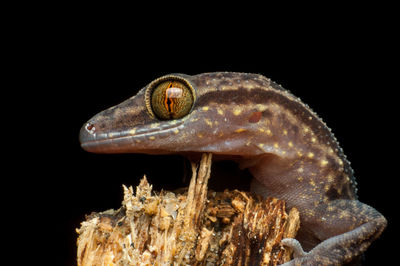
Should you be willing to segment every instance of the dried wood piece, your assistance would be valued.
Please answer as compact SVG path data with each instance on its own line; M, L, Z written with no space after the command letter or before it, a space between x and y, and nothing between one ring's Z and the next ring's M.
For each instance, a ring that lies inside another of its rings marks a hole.
M141 181L134 195L133 188L124 186L124 199L119 210L113 210L89 215L77 231L79 235L77 243L78 247L78 265L220 265L276 265L290 260L291 252L280 245L281 238L294 237L299 227L299 212L293 208L288 215L285 211L285 202L272 198L264 199L246 192L237 191L209 192L207 187L211 166L211 154L204 154L198 167L192 163L193 175L187 192L180 194L163 191L158 194L152 193L152 187L144 177Z

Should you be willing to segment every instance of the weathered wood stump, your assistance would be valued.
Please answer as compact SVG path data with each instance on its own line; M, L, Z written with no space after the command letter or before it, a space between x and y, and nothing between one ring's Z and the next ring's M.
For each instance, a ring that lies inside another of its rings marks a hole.
M121 209L90 214L77 231L79 235L78 242L78 265L267 265L276 265L290 260L291 251L280 245L280 239L295 236L299 226L299 212L294 208L287 215L284 201L273 198L265 199L247 192L238 191L210 192L207 187L211 166L211 154L203 154L199 167L192 163L193 174L188 190L180 194L163 191L158 194L152 192L152 187L144 177L136 189L135 195L132 187L124 187L124 198Z

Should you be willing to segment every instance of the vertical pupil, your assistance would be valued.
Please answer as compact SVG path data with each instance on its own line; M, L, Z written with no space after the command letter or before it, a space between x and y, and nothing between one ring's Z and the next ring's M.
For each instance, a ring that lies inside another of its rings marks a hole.
M168 113L171 115L173 111L172 108L172 106L173 102L171 98L173 97L172 92L170 89L173 87L173 83L171 81L167 87L166 92L166 98L165 102Z
M168 94L167 95L167 109L170 114L172 111L172 100L170 98Z

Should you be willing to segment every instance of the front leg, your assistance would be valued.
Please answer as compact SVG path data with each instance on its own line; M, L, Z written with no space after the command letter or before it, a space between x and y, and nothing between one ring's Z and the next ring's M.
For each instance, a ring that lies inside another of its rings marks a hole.
M299 242L293 239L286 239L282 240L282 244L293 248L295 258L291 261L282 265L341 265L352 261L361 255L368 247L382 232L386 226L387 222L383 216L373 208L356 200L335 200L327 204L324 204L316 208L315 213L316 215L312 217L306 217L304 225L307 232L312 232L316 238L324 240L308 252L303 251Z

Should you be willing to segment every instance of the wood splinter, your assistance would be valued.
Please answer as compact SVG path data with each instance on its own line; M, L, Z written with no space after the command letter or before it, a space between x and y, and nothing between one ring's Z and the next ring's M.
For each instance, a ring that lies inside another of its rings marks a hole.
M210 192L207 187L211 166L212 154L203 154L199 166L192 164L193 175L187 192L180 194L164 191L157 194L152 191L152 187L144 176L137 188L134 195L132 187L123 186L124 198L121 209L89 214L77 231L79 235L77 242L78 249L77 256L78 265L267 265L276 265L289 261L291 256L291 251L279 245L282 238L294 238L299 228L299 212L294 208L287 214L285 210L285 202L274 198L265 199L247 192L238 191Z

